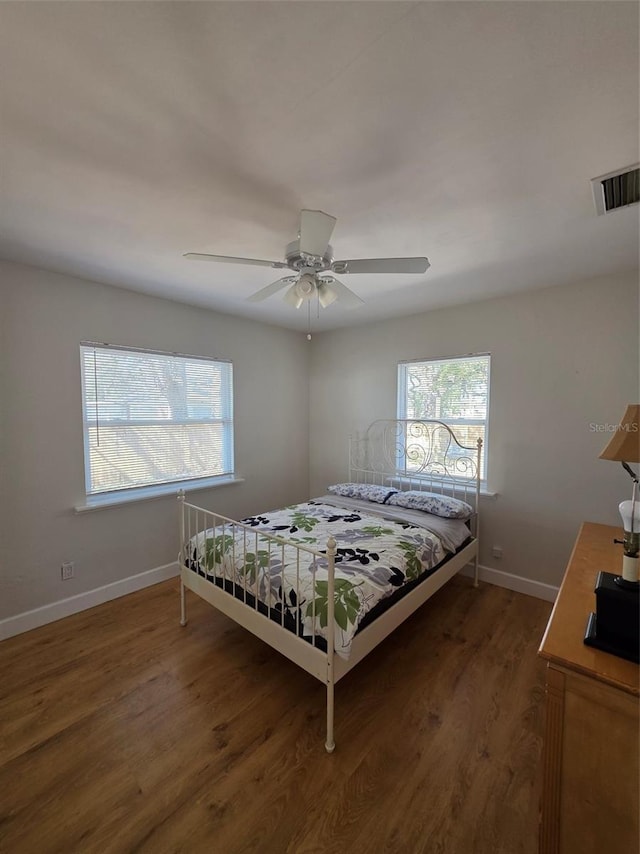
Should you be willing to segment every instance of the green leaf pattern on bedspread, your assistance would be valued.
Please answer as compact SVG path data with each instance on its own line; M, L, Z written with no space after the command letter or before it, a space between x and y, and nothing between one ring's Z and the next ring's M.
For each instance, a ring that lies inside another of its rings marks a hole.
M292 514L292 527L296 527L307 532L311 532L318 523L319 520L302 512L296 511Z
M367 526L362 528L363 532L371 534L371 536L378 537L385 535L393 534L395 532L390 528L386 528L379 526Z
M364 616L382 600L404 584L414 580L435 567L444 558L444 550L437 536L423 528L389 520L382 524L378 517L315 502L310 502L242 520L251 530L222 528L202 532L191 539L186 563L195 571L232 582L279 615L284 612L307 638L318 634L326 639L328 622L328 581L326 547L328 538L333 536L337 543L334 602L336 652L347 659L353 637ZM296 542L323 554L317 555L295 549L291 542ZM278 541L267 540L262 533L277 537Z
M215 536L207 537L205 544L205 563L207 571L212 571L214 567L222 564L224 555L228 553L233 548L234 538L232 535L219 535Z
M360 602L355 590L358 585L343 579L335 579L334 603L335 601L334 614L336 623L342 630L347 631L349 623L353 623L357 620ZM313 618L314 614L319 619L321 628L325 628L328 623L328 581L316 581L314 590L317 597L307 604L306 616Z
M259 569L263 569L270 565L269 550L258 549L256 553L250 552L245 552L245 562L240 571L242 575L246 576L251 584L255 582Z
M418 579L423 570L423 565L421 557L419 553L420 546L414 543L406 542L399 542L399 547L404 551L406 562L406 578L411 581Z

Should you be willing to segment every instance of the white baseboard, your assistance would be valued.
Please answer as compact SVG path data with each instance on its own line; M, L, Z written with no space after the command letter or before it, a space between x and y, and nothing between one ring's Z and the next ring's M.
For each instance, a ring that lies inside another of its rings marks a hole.
M0 641L104 603L179 575L178 562L175 562L146 571L94 589L5 619L0 621Z
M179 569L176 561L50 604L0 621L0 641L55 621L174 577L179 576ZM488 567L479 566L479 577L481 581L548 601L554 602L558 592L558 588ZM473 577L473 565L468 565L461 570L461 574Z
M490 567L479 565L479 580L485 582L544 600L554 602L557 596L559 588L547 584L511 574ZM472 565L468 565L461 570L462 575L473 577L474 570Z

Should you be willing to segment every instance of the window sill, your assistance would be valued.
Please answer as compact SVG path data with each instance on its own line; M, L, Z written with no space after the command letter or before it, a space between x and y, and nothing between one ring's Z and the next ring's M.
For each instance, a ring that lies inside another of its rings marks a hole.
M77 514L144 501L167 497L176 498L179 491L193 492L205 489L211 489L244 482L245 478L236 476L230 476L219 478L208 478L196 481L185 481L107 493L87 497L84 503L76 505L74 509Z

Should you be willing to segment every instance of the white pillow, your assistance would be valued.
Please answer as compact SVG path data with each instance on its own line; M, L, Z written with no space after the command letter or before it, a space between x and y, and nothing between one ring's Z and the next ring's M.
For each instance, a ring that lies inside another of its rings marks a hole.
M474 512L472 507L467 503L458 499L429 492L411 491L393 493L388 500L387 504L426 512L438 516L446 518L468 519Z
M398 492L396 488L371 484L347 483L340 483L328 487L328 492L332 494L340 496L365 500L381 504L387 503L388 498Z

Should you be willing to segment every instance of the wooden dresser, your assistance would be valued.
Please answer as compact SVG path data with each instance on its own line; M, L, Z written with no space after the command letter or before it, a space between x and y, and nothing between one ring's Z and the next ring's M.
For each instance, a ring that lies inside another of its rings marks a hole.
M580 531L538 654L547 661L545 739L543 757L543 788L539 851L543 854L637 854L640 848L639 806L639 685L637 664L586 646L583 641L588 615L595 610L594 587L598 571L621 572L622 547L613 543L614 537L622 538L622 529L593 523L584 523Z

